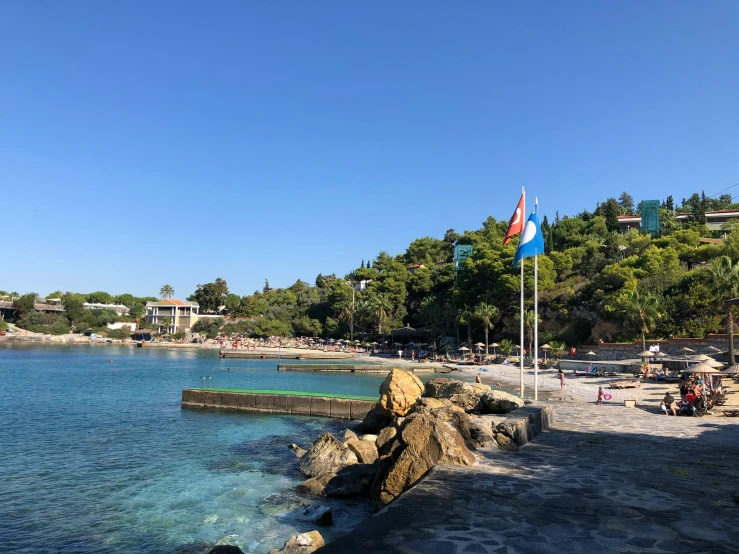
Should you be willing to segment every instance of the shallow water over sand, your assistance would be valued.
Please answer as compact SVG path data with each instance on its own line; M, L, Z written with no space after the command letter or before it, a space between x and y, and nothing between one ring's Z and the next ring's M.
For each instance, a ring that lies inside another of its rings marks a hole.
M34 347L6 345L0 348L0 434L2 478L0 485L0 550L19 552L192 552L227 537L246 552L262 553L282 544L290 535L315 527L302 519L301 498L292 492L300 477L286 445L293 441L306 446L325 428L342 429L346 424L321 418L237 414L180 409L181 389L202 386L201 376L211 377L212 387L272 388L375 396L384 375L328 374L276 372L276 360L220 360L214 351L152 350L123 347ZM327 538L343 532L372 511L367 501L333 502L336 527L320 529Z

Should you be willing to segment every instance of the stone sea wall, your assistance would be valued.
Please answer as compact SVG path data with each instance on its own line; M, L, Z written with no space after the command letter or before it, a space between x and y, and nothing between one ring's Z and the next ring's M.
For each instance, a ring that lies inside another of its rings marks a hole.
M680 349L686 347L699 352L708 347L713 346L722 350L728 350L728 334L710 334L703 338L672 338L668 340L647 340L647 348L653 345L659 345L661 351L672 355L677 354ZM638 358L642 348L641 339L632 343L602 343L595 345L584 345L577 350L574 360L588 360L587 351L593 351L598 355L597 360L618 360ZM573 359L568 353L562 359ZM739 338L735 335L735 341Z
M184 389L182 393L182 408L191 408L241 411L251 413L274 413L329 417L341 419L363 419L374 406L374 402L336 398L269 394L263 394L228 392L213 391L197 389Z

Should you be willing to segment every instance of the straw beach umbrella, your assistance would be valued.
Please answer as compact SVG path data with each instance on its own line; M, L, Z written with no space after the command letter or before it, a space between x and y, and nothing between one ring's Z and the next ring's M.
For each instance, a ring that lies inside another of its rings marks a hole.
M687 347L684 347L680 349L677 351L685 354L689 353L694 354L695 352L696 351Z
M729 375L739 375L739 364L734 364L721 372L722 374Z
M493 347L494 352L493 353L494 357L497 356L495 349L500 346L498 345L500 344L493 342L495 343L490 344L489 346Z
M544 362L546 366L547 360L546 355L547 357L547 351L551 350L551 346L549 344L545 344L539 347L539 349L544 351Z

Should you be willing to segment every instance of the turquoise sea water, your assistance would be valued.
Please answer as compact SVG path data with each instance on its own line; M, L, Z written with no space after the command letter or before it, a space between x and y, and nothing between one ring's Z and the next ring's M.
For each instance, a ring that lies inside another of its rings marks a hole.
M0 551L100 553L129 552L154 553L203 551L225 537L246 552L262 553L281 546L290 535L316 527L304 519L299 503L306 500L292 491L301 478L296 469L296 460L286 447L291 441L306 446L323 430L341 431L347 424L322 418L239 414L180 409L181 389L202 386L201 377L211 377L211 386L299 390L376 396L382 376L319 374L276 371L276 360L221 360L214 351L161 350L103 346L65 347L32 347L7 345L0 347ZM320 529L327 538L343 533L372 511L368 501L323 501L334 509L335 527Z

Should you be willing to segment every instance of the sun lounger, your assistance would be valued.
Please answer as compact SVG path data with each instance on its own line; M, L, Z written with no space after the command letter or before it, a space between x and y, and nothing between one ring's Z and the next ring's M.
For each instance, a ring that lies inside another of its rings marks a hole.
M609 383L609 387L613 389L618 389L637 388L640 386L640 382L637 380L635 381L616 381Z
M739 410L723 410L723 413L725 417L739 417Z

